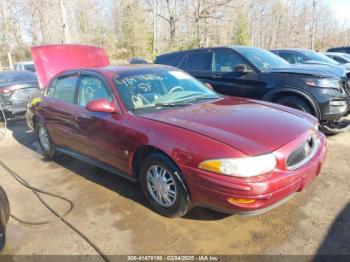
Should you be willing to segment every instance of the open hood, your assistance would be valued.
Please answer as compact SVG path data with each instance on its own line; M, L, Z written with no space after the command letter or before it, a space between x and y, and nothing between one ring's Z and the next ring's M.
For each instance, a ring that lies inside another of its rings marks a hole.
M108 56L103 48L93 46L70 44L60 44L58 45L47 45L35 46L31 48L32 55L39 81L40 87L44 88L52 77L65 70L89 67L102 67L110 64Z

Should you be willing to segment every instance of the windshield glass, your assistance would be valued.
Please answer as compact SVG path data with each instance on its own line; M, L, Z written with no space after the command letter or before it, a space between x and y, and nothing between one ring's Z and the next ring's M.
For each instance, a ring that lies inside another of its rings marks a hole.
M334 60L330 58L325 55L321 54L311 50L306 50L301 52L308 57L310 59L316 61L318 61L334 65L339 65L339 63Z
M117 90L124 104L129 111L140 112L144 109L159 110L168 107L188 105L197 101L200 101L208 99L217 99L221 97L203 85L203 84L186 73L182 71L157 68L149 68L145 69L137 69L121 73L114 79Z
M289 64L288 62L276 55L268 51L259 48L241 47L237 47L236 50L253 64L262 71L268 70L271 69L275 69Z
M342 54L342 57L348 61L349 63L350 61L350 54L344 54L346 53Z
M0 75L0 84L4 84L20 82L35 81L37 81L37 78L35 74L31 72L27 71L11 71L7 72L1 72Z

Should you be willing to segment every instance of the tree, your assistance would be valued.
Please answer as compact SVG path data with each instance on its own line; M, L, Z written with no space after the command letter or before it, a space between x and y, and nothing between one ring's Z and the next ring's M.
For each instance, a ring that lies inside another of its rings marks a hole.
M145 57L149 58L151 54L152 46L151 40L152 36L148 30L146 26L144 13L138 0L128 0L122 2L121 7L119 20L120 26L120 47L126 49L128 55L141 57Z
M233 41L233 44L238 45L249 45L250 43L249 26L249 22L247 16L242 12L240 12L237 17L234 26L234 33L232 41Z

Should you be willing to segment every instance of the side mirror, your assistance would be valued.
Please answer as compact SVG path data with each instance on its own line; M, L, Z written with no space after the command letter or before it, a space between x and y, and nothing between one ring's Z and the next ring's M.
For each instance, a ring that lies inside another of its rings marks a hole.
M116 113L119 113L119 110L115 103L111 102L104 98L100 98L91 101L86 105L86 109L89 111L94 112Z
M238 65L234 68L234 72L244 74L252 72L252 71L248 65L244 64L240 64Z

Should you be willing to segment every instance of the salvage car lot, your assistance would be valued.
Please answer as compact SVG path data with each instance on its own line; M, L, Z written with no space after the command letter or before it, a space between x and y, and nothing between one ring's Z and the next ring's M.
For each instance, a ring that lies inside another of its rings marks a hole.
M74 210L65 218L83 232L106 254L350 254L350 182L349 178L350 168L348 164L350 156L350 134L346 133L328 138L328 156L324 167L319 177L303 192L298 194L284 205L263 215L247 217L222 214L202 208L197 208L183 218L169 219L156 214L147 203L138 185L94 167L66 156L61 156L54 162L44 160L37 143L23 120L10 122L8 132L4 141L0 142L0 159L26 179L33 185L69 198L75 205ZM32 226L24 225L10 219L7 231L8 242L3 254L95 254L95 251L70 229L60 222L42 226ZM2 169L0 169L2 185L8 194L11 206L11 213L28 220L39 221L52 218L51 214L41 205L30 191L22 187ZM45 197L55 208L63 212L66 206L62 202Z

